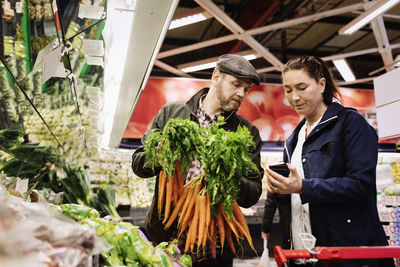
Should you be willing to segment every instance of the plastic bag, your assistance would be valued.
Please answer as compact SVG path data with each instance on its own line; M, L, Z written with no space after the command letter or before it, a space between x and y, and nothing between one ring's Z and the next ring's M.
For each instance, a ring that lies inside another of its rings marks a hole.
M270 262L269 256L269 252L267 246L267 238L263 238L263 244L264 242L263 248L263 252L259 262L258 267L270 267L272 266Z

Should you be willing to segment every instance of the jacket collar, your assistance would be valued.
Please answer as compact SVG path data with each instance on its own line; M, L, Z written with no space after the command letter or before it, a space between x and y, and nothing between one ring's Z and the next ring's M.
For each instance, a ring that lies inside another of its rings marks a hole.
M200 97L208 93L209 89L210 88L202 88L195 94L186 102L186 108L188 108L193 116L196 116L197 110L199 106ZM225 120L226 121L234 112L222 112L221 115L224 116Z
M307 139L308 139L315 134L332 123L336 121L339 114L345 107L336 102L329 104L327 109L323 115L319 123L318 124L309 135ZM286 154L288 162L289 161L290 162L291 155L297 143L297 137L300 130L305 123L306 122L305 118L303 118L286 141L285 144L284 150Z

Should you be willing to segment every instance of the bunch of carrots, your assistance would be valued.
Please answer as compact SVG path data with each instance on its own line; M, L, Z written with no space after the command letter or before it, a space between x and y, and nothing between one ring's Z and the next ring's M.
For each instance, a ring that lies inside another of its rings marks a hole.
M217 229L219 233L221 250L222 251L226 240L233 253L237 253L236 252L232 238L232 233L234 234L237 241L246 238L253 250L255 250L247 223L243 214L237 202L233 200L233 213L230 219L225 210L223 204L220 204L215 214L211 212L210 198L206 188L206 182L201 175L183 186L183 177L178 164L177 167L176 175L167 178L164 171L161 171L159 179L158 212L161 217L163 204L165 203L164 218L165 229L169 229L176 220L178 223L179 239L187 229L184 253L190 249L193 253L196 243L198 250L205 246L208 240L209 242L213 258L216 258L217 236ZM171 202L174 206L173 211L171 214ZM163 191L162 184L167 185Z
M169 120L163 130L155 129L150 132L145 144L145 152L154 170L155 166L161 165L163 169L159 174L157 208L159 216L163 218L163 223L167 229L177 222L180 239L185 237L181 235L187 232L185 243L185 254L190 248L193 253L195 246L199 249L205 246L208 241L212 251L212 256L216 258L217 237L217 231L220 237L220 246L223 250L225 240L229 245L231 249L235 254L232 237L232 232L238 241L246 238L251 247L255 251L247 224L244 216L235 200L238 196L240 178L250 170L258 170L252 160L248 148L254 145L253 139L247 128L239 126L236 132L225 131L217 125L210 128L205 129L189 119L174 118ZM204 167L204 173L198 177L185 184L183 172L189 169L195 155ZM222 125L224 121L220 115L218 123Z

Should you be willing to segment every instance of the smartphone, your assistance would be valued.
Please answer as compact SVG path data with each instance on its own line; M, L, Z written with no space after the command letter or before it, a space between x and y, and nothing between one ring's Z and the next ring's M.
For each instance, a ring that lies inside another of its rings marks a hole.
M290 172L290 171L287 166L287 164L282 162L282 163L275 164L269 165L269 168L274 171L282 175L283 176L288 177Z

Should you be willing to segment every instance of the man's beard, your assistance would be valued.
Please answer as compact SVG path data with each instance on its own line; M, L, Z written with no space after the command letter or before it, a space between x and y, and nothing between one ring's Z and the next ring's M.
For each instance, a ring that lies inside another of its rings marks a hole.
M228 112L236 112L238 110L239 106L240 105L235 106L231 105L229 100L227 101L221 101L220 99L220 101L223 111Z
M239 106L235 107L230 104L230 100L225 98L225 97L223 94L223 89L221 85L219 84L216 85L217 89L217 96L219 103L222 108L222 109L224 112L228 112L237 111L237 110Z

